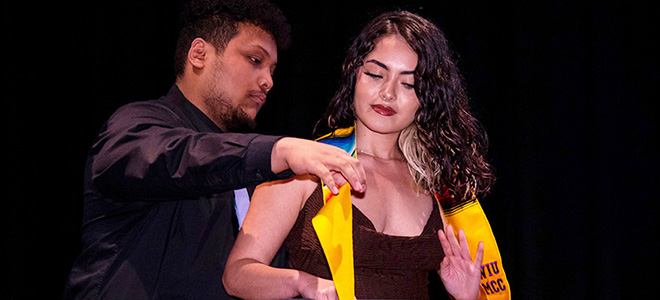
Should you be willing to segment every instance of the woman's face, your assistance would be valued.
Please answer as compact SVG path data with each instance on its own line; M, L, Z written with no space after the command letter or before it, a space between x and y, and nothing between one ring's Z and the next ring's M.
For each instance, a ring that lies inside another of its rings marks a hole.
M382 37L378 40L372 52L367 55L362 66L357 71L354 100L357 122L363 124L372 131L385 134L390 133L397 133L409 126L414 120L416 112L420 104L414 88L414 73L418 60L417 55L401 35L396 34Z

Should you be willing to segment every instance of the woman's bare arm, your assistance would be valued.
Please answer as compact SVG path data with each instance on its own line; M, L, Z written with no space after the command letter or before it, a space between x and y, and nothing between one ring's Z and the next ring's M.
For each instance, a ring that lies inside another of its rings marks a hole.
M223 283L228 293L241 298L277 299L288 298L300 295L307 297L313 297L319 293L336 294L332 281L321 279L301 271L290 269L275 268L268 266L293 226L304 203L318 185L318 178L311 176L305 175L286 180L266 183L258 186L253 195L249 209L227 263L223 278Z

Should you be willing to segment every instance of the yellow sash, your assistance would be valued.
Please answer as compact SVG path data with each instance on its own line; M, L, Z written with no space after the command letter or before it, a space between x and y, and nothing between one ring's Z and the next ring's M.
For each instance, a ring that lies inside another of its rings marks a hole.
M474 260L479 241L484 242L484 251L481 269L481 295L480 299L496 300L510 299L510 288L502 264L500 253L489 223L481 206L476 197L471 200L461 203L455 206L443 206L443 210L447 223L452 225L455 230L463 229L467 238L468 244L473 260Z
M340 300L353 300L355 296L354 285L353 245L352 232L352 208L350 186L346 184L340 188L338 195L333 195L327 187L323 184L323 194L325 205L313 219L312 222L328 262L336 289ZM446 221L456 229L464 229L472 257L474 259L479 240L484 243L484 253L481 274L482 299L510 299L510 288L504 272L499 251L489 223L477 199L475 198L469 201L442 206ZM352 127L337 130L318 139L319 142L334 145L343 149L356 158L354 131ZM436 194L436 200L443 204L444 198L439 198Z
M340 300L352 300L355 298L354 281L353 248L352 231L352 210L350 186L348 183L341 187L338 195L334 196L327 187L324 186L323 191L325 204L316 216L311 220L320 242L328 262L336 290Z

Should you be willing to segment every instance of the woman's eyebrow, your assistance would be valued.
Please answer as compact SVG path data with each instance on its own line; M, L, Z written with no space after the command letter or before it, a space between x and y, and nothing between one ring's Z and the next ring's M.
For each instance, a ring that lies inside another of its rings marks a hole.
M389 68L384 64L374 59L372 59L365 62L368 63L373 63L388 71L389 71Z
M389 69L386 65L379 61L374 59L371 59L365 62L366 63L371 63L375 64L384 69L388 71L389 71ZM414 74L414 70L412 71L404 71L400 72L400 74L405 75Z

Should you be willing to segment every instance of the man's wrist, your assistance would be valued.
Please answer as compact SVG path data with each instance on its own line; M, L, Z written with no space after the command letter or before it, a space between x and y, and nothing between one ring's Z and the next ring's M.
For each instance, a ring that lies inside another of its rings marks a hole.
M293 138L283 137L275 142L272 149L271 154L271 169L273 173L277 174L289 169L288 163L287 162L286 157L288 153L290 145L290 140Z

